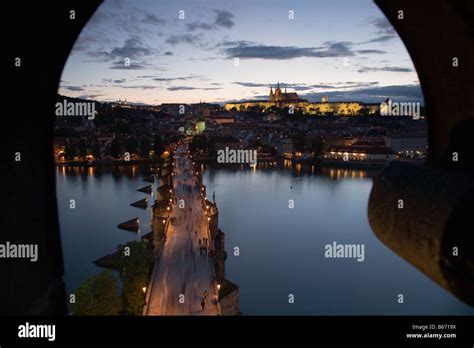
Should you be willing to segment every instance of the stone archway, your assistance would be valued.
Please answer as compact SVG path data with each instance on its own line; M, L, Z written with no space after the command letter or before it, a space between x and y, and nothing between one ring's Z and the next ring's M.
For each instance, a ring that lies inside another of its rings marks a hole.
M463 203L472 202L473 189L467 176L473 157L468 140L472 133L474 102L473 65L473 2L441 0L423 6L411 0L375 0L377 4L398 32L415 65L424 94L428 115L429 137L428 164L422 168L403 167L395 163L389 165L375 182L369 203L369 220L376 234L397 252L410 242L404 238L410 230L417 235L418 246L424 250L420 255L411 252L417 245L402 255L435 280L444 279L449 286L449 279L443 276L449 268L450 259L444 258L444 250L449 250L451 241L463 244L464 239L456 235L450 239L453 229L463 227L453 222L472 217L474 207ZM8 281L8 287L1 287L2 314L16 315L20 314L67 315L66 296L63 280L63 266L55 192L52 146L55 101L61 73L71 50L80 32L102 1L92 0L86 3L82 1L55 4L54 8L47 8L36 2L25 6L17 2L8 13L18 25L7 47L11 47L9 58L21 56L25 65L21 70L13 70L8 96L9 113L20 118L17 128L9 129L4 142L13 149L8 153L22 152L22 162L7 169L6 197L11 197L4 213L6 221L2 235L7 240L18 240L21 230L21 241L38 244L42 262L33 265L0 263L0 272ZM41 83L42 94L28 96L29 104L34 105L35 113L24 108L25 87L33 82ZM393 199L405 194L407 210L400 216ZM442 216L441 222L430 229L422 225L435 215ZM74 23L68 22L67 15L75 3L79 9ZM435 180L445 176L448 190L439 191ZM429 196L434 203L428 210L418 198ZM458 152L460 160L454 163L450 157L453 151ZM459 66L455 68L451 65L453 57L458 57ZM398 10L404 10L404 20L398 20ZM438 269L442 258L449 264ZM454 191L458 192L453 198L449 193ZM435 172L434 166L443 168ZM407 190L410 186L418 190Z
M474 213L474 182L473 177L474 159L471 141L474 129L474 65L474 38L473 33L474 3L442 0L423 6L412 1L376 0L377 4L395 28L404 42L416 68L424 95L427 113L429 145L427 163L421 167L395 161L386 166L379 176L375 178L369 201L368 214L370 225L376 236L393 251L413 265L437 283L470 305L474 305L474 242L472 217ZM458 66L453 66L454 58L457 58ZM398 18L402 10L403 19ZM398 207L401 201L403 208Z

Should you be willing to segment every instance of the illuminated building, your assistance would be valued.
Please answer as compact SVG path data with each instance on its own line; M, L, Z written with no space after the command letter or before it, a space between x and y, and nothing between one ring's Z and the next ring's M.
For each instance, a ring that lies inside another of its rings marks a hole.
M363 114L369 115L373 115L380 112L380 104L376 103L365 103L357 101L330 102L328 96L323 96L320 102L309 102L308 100L300 98L296 92L287 93L286 88L282 93L279 82L274 92L271 85L268 100L258 100L227 103L224 106L225 110L230 111L236 111L243 112L253 110L267 111L275 108L278 109L284 108L293 109L295 113L300 113L312 115L326 115L349 116L355 116Z

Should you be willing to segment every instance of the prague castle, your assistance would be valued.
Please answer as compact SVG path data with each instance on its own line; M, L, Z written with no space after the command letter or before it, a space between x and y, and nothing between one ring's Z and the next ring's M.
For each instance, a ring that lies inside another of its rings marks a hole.
M273 87L270 87L269 103L270 102L291 103L306 102L308 101L304 99L300 99L297 94L298 93L287 93L285 87L285 91L286 92L282 93L278 81L277 87L273 93Z
M315 115L327 115L332 114L342 116L355 116L363 114L368 115L374 115L380 111L380 104L364 103L356 101L346 102L330 102L327 96L322 98L321 102L310 102L305 99L301 99L296 92L287 93L286 88L284 92L281 91L279 82L274 92L271 85L268 100L257 100L229 103L225 103L224 108L228 111L238 111L243 112L252 110L269 111L273 109L293 109L295 113L299 113Z

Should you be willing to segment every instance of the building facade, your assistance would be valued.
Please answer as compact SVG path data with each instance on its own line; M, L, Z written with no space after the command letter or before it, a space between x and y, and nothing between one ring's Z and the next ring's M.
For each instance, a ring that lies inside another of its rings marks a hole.
M294 109L295 113L300 113L314 115L327 115L350 116L355 116L363 114L370 115L374 115L380 112L380 104L372 103L365 103L357 101L334 102L330 102L328 96L323 96L321 102L309 102L308 100L300 98L296 92L292 92L282 91L279 83L274 91L271 85L268 100L258 100L228 103L224 105L225 110L230 111L236 111L243 112L257 109L263 111L267 111L275 108L279 109L284 108Z

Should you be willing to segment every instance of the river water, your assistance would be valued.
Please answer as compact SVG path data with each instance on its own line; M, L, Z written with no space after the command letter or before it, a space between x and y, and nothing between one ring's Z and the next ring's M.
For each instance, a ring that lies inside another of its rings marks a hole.
M219 211L219 224L225 235L227 256L225 277L240 286L240 305L242 314L280 315L399 314L417 314L474 315L474 310L440 287L380 242L371 231L367 217L367 204L372 184L371 173L363 170L317 168L311 165L293 165L285 162L275 166L261 165L255 170L243 166L239 168L206 167L203 178L210 200L214 191ZM56 167L57 193L67 290L72 291L87 278L102 271L91 262L114 251L118 244L133 240L150 231L151 210L132 207L129 203L150 196L135 190L148 184L142 179L150 174L147 166L127 166L98 168ZM365 257L362 263L353 258L325 258L325 245L334 243L364 244ZM116 224L135 217L141 218L139 234L116 229ZM76 209L70 209L70 199L75 199ZM397 303L399 293L403 295L404 303ZM289 303L289 295L294 296L294 303Z

